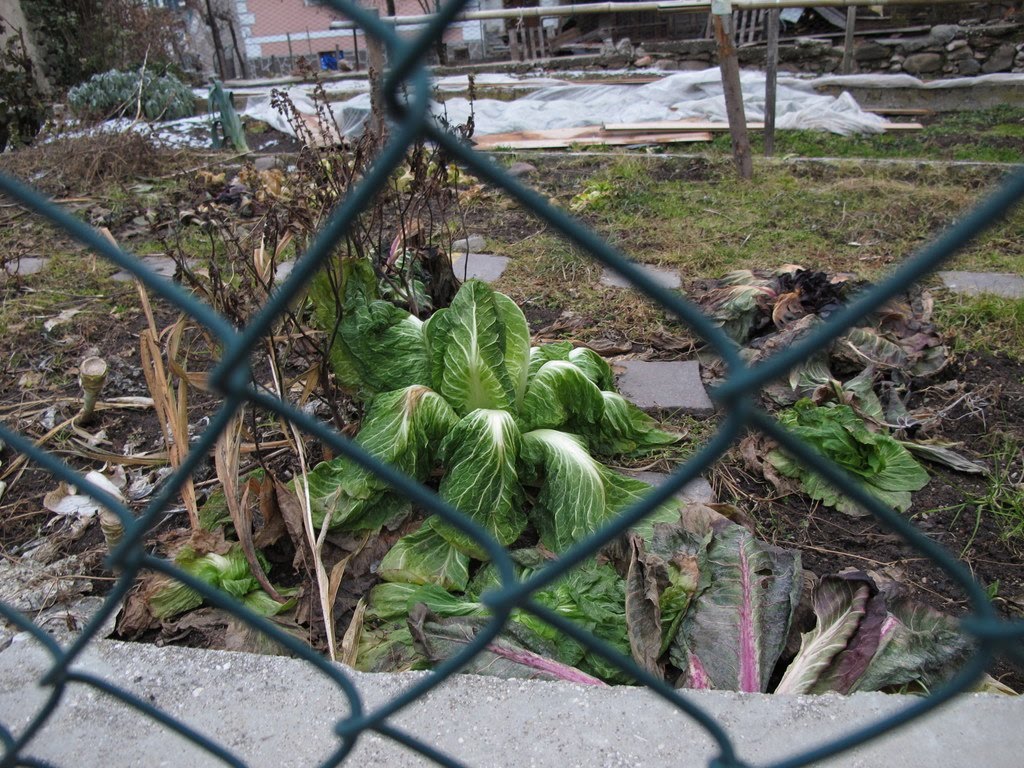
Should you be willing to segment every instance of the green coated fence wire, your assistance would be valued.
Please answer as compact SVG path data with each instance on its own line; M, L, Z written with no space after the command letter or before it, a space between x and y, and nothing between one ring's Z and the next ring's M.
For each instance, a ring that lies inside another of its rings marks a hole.
M747 431L762 431L868 511L922 555L929 558L966 592L971 610L960 626L976 642L973 654L950 682L886 718L773 764L776 768L808 765L854 747L924 715L969 688L1000 655L1023 664L1024 622L1000 620L982 587L953 556L851 480L843 471L786 431L755 403L760 389L839 336L854 323L950 259L958 249L1003 218L1024 195L1024 170L1009 177L999 190L877 286L834 315L803 340L755 367L746 366L725 334L684 297L661 286L607 242L505 172L497 164L440 127L429 114L430 82L424 59L467 0L449 0L416 36L400 38L394 29L348 0L332 0L331 4L385 46L392 66L383 87L392 123L389 138L369 172L336 209L289 276L243 331L180 287L162 279L129 254L22 183L0 174L0 191L67 232L88 247L137 277L147 288L207 328L224 350L209 382L224 400L186 457L138 517L61 460L1 423L0 439L54 476L84 491L118 515L126 532L106 563L119 574L102 607L66 649L9 604L0 602L0 616L31 635L53 659L39 683L50 690L45 702L18 733L0 723L1 766L47 764L29 756L30 746L71 684L86 685L114 697L184 737L227 765L245 765L237 755L164 711L99 677L71 667L119 606L143 569L167 574L199 592L208 603L229 612L312 665L343 692L350 710L334 725L339 744L322 765L341 765L366 731L394 740L445 767L461 763L392 724L389 718L463 668L501 632L513 609L530 612L648 687L704 729L718 750L708 764L717 768L743 767L727 730L695 702L531 597L635 524L710 467ZM340 240L402 162L410 145L422 138L437 143L474 174L501 189L542 220L677 317L723 358L729 372L724 383L710 394L725 417L713 438L669 479L598 532L585 539L524 582L516 582L511 557L482 527L461 515L429 489L365 452L357 444L295 407L251 386L248 359L320 267ZM236 413L247 403L269 410L388 482L394 489L471 537L492 558L502 585L484 596L492 619L465 648L400 695L376 709L368 709L345 670L221 592L146 551L144 541Z

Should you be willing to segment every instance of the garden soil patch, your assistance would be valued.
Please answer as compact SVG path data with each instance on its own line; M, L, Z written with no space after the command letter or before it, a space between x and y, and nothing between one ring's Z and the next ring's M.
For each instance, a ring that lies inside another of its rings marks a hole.
M29 278L6 280L0 287L3 302L26 302L23 320L9 324L0 338L0 419L24 434L38 438L77 410L77 364L88 353L105 358L112 367L105 396L149 395L139 368L139 334L146 324L133 293L97 277L85 290L61 297L62 286L47 271ZM749 475L733 450L714 471L712 477L721 498L752 511L760 535L772 542L801 551L804 567L822 575L853 567L907 584L920 600L955 615L969 610L958 588L943 572L869 518L851 518L795 495L780 498L760 480ZM931 482L915 495L910 514L919 528L962 559L990 594L998 611L1008 617L1024 616L1024 564L1020 558L1022 538L1007 538L1005 525L978 506L989 485L987 479L967 476L928 464ZM946 407L962 392L961 401L946 414L934 437L960 443L968 456L988 462L1001 444L1024 445L1024 365L1006 359L968 354L920 387L913 404ZM600 314L617 311L610 302L594 305L593 287L573 287L582 304L575 307L571 290L536 299L547 287L519 284L511 293L523 302L532 333L545 332L548 338L613 339L651 360L692 356L692 345L680 326L627 336L606 330ZM27 543L58 533L41 501L57 483L44 472L30 467L9 487L0 504L0 534L5 557L20 558ZM469 207L465 227L501 243L520 242L546 228L518 205L485 190L483 204ZM153 411L105 411L95 429L104 429L104 448L115 453L161 450L163 441ZM541 171L527 181L564 204L581 192L601 164L569 158L552 163L537 162ZM342 584L336 618L343 629L361 594L374 583L376 550L357 549L358 543L336 537L331 546L354 555L351 580ZM95 555L103 546L96 524L84 535L65 544L65 554L91 554L88 576L96 579L93 594L103 594L109 579ZM710 177L706 161L654 162L651 173L658 180L705 182ZM198 620L160 638L163 642L225 643L224 632ZM61 449L68 436L61 433L46 444L79 470L99 469L103 462L82 459L80 451ZM197 394L188 420L199 432L217 405L214 397ZM997 468L1011 484L1020 484L1024 470L1019 453ZM77 303L87 308L50 332L42 330L42 323ZM203 463L195 479L204 497L212 488L212 461ZM998 677L1018 690L1024 688L1024 674L1000 667ZM293 552L272 550L276 574L285 574ZM17 458L9 446L0 453L2 472ZM159 328L171 324L175 314L159 311ZM275 467L286 480L298 467L279 464ZM186 523L180 516L165 523L161 530ZM310 456L319 458L320 448L312 446ZM196 343L199 357L210 354ZM646 323L652 314L637 314Z

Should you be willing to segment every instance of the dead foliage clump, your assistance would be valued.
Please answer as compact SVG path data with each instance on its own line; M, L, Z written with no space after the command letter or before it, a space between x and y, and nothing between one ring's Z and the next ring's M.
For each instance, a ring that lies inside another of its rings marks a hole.
M122 132L108 132L76 137L58 137L46 143L40 143L0 156L0 171L30 183L35 187L53 196L84 195L95 191L96 185L136 183L140 177L157 175L171 163L180 163L180 157L162 152L143 134L131 130Z

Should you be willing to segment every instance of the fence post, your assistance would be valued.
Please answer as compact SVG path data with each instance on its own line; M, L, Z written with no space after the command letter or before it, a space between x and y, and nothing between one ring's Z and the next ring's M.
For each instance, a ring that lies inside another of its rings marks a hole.
M848 6L847 11L846 26L844 40L844 47L843 56L841 64L841 74L848 74L852 71L853 61L854 38L857 6Z
M384 46L372 35L367 34L365 38L368 60L368 76L371 100L371 113L369 127L378 136L382 135L385 126L382 84L386 62ZM368 13L379 17L379 9L367 9Z
M712 19L717 46L727 114L734 158L740 177L747 180L752 179L752 160L740 82L738 62L734 38L731 2L727 0L712 0Z
M774 151L774 144L777 92L778 48L779 40L780 9L770 9L766 15L766 84L763 137L764 145L764 153L766 157L772 156Z

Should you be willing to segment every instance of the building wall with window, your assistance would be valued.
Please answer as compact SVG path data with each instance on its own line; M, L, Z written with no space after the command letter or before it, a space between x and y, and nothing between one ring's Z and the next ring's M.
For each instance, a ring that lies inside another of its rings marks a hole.
M317 56L324 53L342 52L347 60L351 60L357 45L360 52L361 60L365 60L365 42L362 31L329 29L332 21L345 20L345 16L324 0L236 0L236 10L241 35L245 42L246 54L251 60L273 56ZM456 22L446 30L444 40L450 46L461 46L480 39L482 27L479 22ZM395 0L396 14L400 16L420 15L425 12L419 0ZM362 0L361 6L379 9L382 16L387 15L385 0ZM467 11L494 5L490 0L469 0ZM415 34L419 26L399 27L400 34L405 35ZM423 0L430 8L433 4L432 0Z

